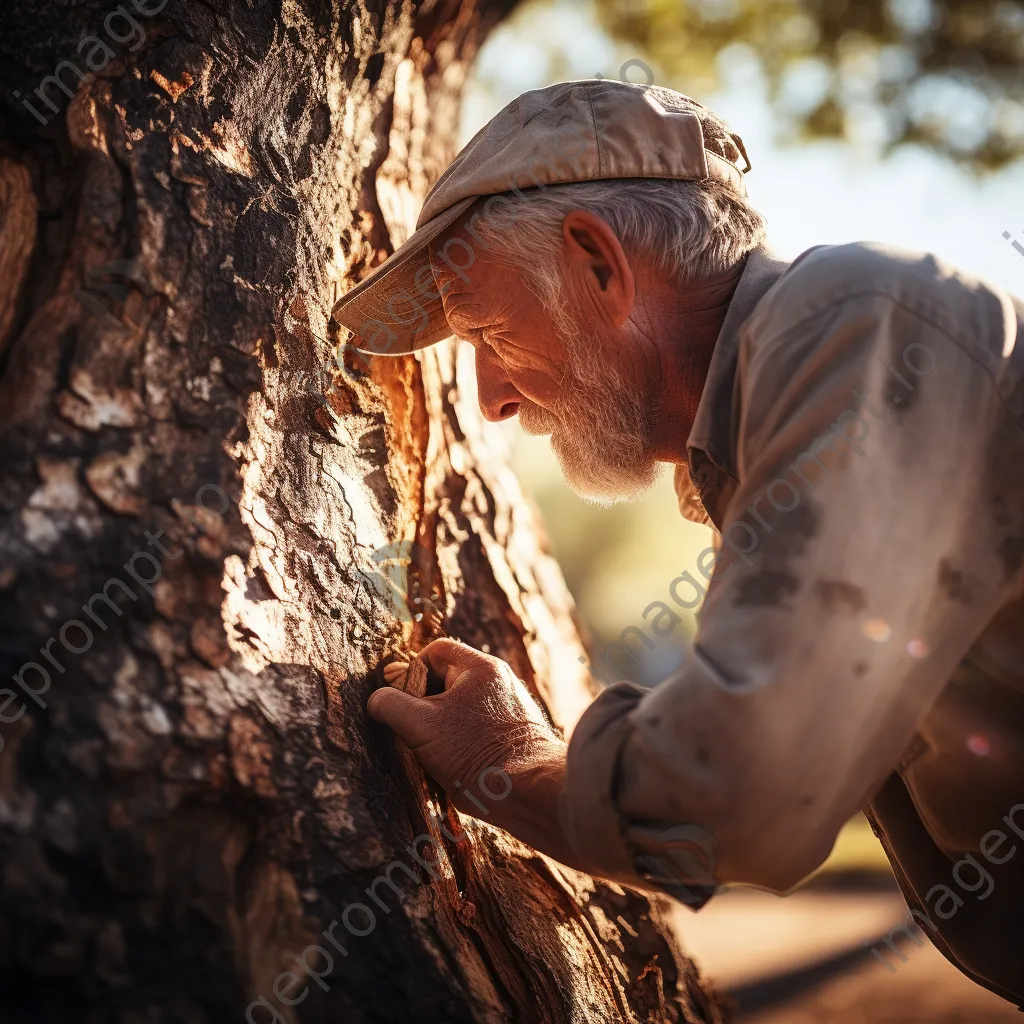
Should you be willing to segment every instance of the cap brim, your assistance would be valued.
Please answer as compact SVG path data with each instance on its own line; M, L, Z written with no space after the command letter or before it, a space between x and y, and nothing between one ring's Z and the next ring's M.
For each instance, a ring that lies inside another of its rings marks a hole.
M367 278L339 299L332 311L332 317L355 336L351 343L358 351L377 356L400 356L428 346L450 336L439 292L435 288L429 262L428 245L454 223L479 197L472 196L458 202L427 222Z

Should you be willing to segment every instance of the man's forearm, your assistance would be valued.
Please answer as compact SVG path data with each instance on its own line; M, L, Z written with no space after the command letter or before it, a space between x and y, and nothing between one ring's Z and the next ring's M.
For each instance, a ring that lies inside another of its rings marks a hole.
M487 821L501 828L528 845L567 866L583 870L578 858L566 840L561 826L559 810L566 772L567 744L551 742L542 750L532 749L528 759L522 765L508 771L513 784L508 797L503 802L491 804Z

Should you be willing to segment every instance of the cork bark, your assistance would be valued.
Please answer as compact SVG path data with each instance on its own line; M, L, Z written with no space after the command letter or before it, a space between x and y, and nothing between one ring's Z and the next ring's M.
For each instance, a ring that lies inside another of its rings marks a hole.
M21 0L0 40L0 666L12 699L0 691L0 1014L11 1022L260 1022L720 1021L719 1011L646 897L569 871L478 820L460 816L387 731L370 723L363 709L389 658L445 632L506 658L567 731L591 698L568 594L533 513L476 408L471 367L451 344L363 370L341 356L327 316L333 301L405 236L426 190L453 154L461 89L472 57L509 0L410 2L138 0L141 7ZM60 81L36 91L64 60ZM390 867L396 886L374 885Z

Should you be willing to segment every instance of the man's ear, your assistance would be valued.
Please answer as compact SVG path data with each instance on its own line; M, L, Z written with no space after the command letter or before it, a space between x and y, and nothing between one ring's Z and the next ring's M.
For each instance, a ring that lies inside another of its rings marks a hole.
M614 231L602 218L583 210L573 210L563 220L563 235L566 247L567 269L573 280L576 293L582 295L597 312L615 327L620 327L626 320L632 310L635 298L635 280L630 264Z

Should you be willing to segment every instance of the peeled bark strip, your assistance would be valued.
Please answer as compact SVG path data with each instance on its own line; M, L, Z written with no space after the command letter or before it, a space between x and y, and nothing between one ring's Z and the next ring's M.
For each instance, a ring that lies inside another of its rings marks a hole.
M0 667L18 699L0 698L0 1007L11 1022L222 1022L251 1019L297 1022L716 1021L722 1018L644 897L569 871L452 808L411 759L363 710L389 652L419 648L441 630L507 659L567 729L589 700L569 597L532 514L482 421L453 347L376 365L369 374L323 370L335 353L326 315L334 300L407 229L423 193L451 157L462 81L481 39L509 2L372 3L173 0L154 16L133 15L146 38L137 44L102 4L22 0L0 42L3 117L0 150L0 347L0 443ZM65 68L73 100L52 87L46 127L21 103L63 61L78 62L84 80ZM107 63L94 45L89 69L77 41L91 34L112 50Z

